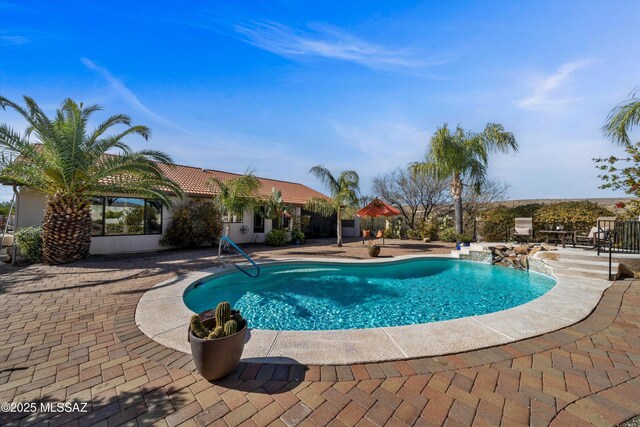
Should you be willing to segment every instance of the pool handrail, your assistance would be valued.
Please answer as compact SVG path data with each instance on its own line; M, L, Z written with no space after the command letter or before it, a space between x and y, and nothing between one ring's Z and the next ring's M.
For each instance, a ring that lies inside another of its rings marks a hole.
M256 274L254 275L250 273L236 264L232 262L233 266L243 273L249 277L255 278L260 275L260 268L249 255L248 255L241 249L227 236L223 236L220 240L220 244L224 241L228 242L231 245L242 255L254 266L256 270ZM220 249L221 245L220 245L219 249L218 258L220 258Z

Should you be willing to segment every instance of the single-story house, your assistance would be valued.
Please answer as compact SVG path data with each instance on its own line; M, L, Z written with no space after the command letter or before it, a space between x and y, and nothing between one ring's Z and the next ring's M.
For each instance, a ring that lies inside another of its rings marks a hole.
M93 197L92 214L93 222L91 246L91 254L107 254L151 251L163 249L160 241L171 219L171 208L159 201L118 194L107 194ZM304 203L311 197L326 197L321 193L299 183L263 178L259 178L261 182L260 195L268 198L274 188L280 191L285 204L295 207L294 215L310 215L310 223L307 230L303 230L308 237L331 237L336 235L336 217L328 218L303 210ZM165 175L178 183L188 198L212 199L216 194L206 182L213 177L225 181L235 178L239 174L188 166L159 164ZM272 227L271 220L263 218L259 213L246 211L243 215L234 217L230 226L230 238L238 243L262 242ZM45 199L44 195L27 187L21 187L16 202L17 228L42 225L44 217ZM351 221L344 221L351 226L344 229L343 236L357 236L356 224Z

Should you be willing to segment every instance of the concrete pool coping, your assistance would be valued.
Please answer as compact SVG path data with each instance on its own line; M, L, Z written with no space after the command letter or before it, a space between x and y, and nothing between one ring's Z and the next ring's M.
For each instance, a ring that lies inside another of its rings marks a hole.
M425 357L469 351L517 341L557 330L573 324L587 317L597 305L603 293L613 282L603 280L569 276L555 273L556 284L551 290L540 297L525 304L498 312L437 322L402 326L332 331L282 331L250 329L243 353L243 361L251 363L271 363L329 365L380 362L403 359ZM190 272L160 283L148 290L140 299L136 308L135 321L139 329L151 339L167 347L186 353L191 353L187 337L187 325L193 312L184 304L183 295L186 289L195 282L211 275L233 270L233 265ZM278 259L261 265L308 262L373 264L423 258L454 259L451 255L406 255L387 259L357 260L328 258Z

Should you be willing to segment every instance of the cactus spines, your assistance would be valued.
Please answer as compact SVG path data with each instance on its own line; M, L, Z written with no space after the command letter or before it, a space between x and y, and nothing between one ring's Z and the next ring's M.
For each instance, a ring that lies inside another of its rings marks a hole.
M237 313L233 315L233 320L235 320L236 321L238 330L242 330L244 328L246 324L246 320L243 318L239 312L237 312Z
M224 328L220 326L219 326L215 328L209 333L209 334L207 338L210 339L212 339L224 337Z
M224 325L224 330L225 336L230 336L238 332L238 324L233 320L228 320Z
M229 302L220 302L216 308L215 312L216 324L218 326L223 326L230 320L231 316L231 307Z
M202 339L207 338L209 334L209 330L203 325L200 319L199 315L196 314L191 317L190 325L191 329L195 336Z

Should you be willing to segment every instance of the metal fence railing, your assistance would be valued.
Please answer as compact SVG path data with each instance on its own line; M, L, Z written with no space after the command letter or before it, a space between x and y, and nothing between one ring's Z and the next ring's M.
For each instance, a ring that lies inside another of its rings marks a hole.
M612 261L614 253L621 254L640 254L640 221L636 220L599 220L597 226L596 243L598 256L603 252L608 252L609 258L609 279L613 281L612 270Z

